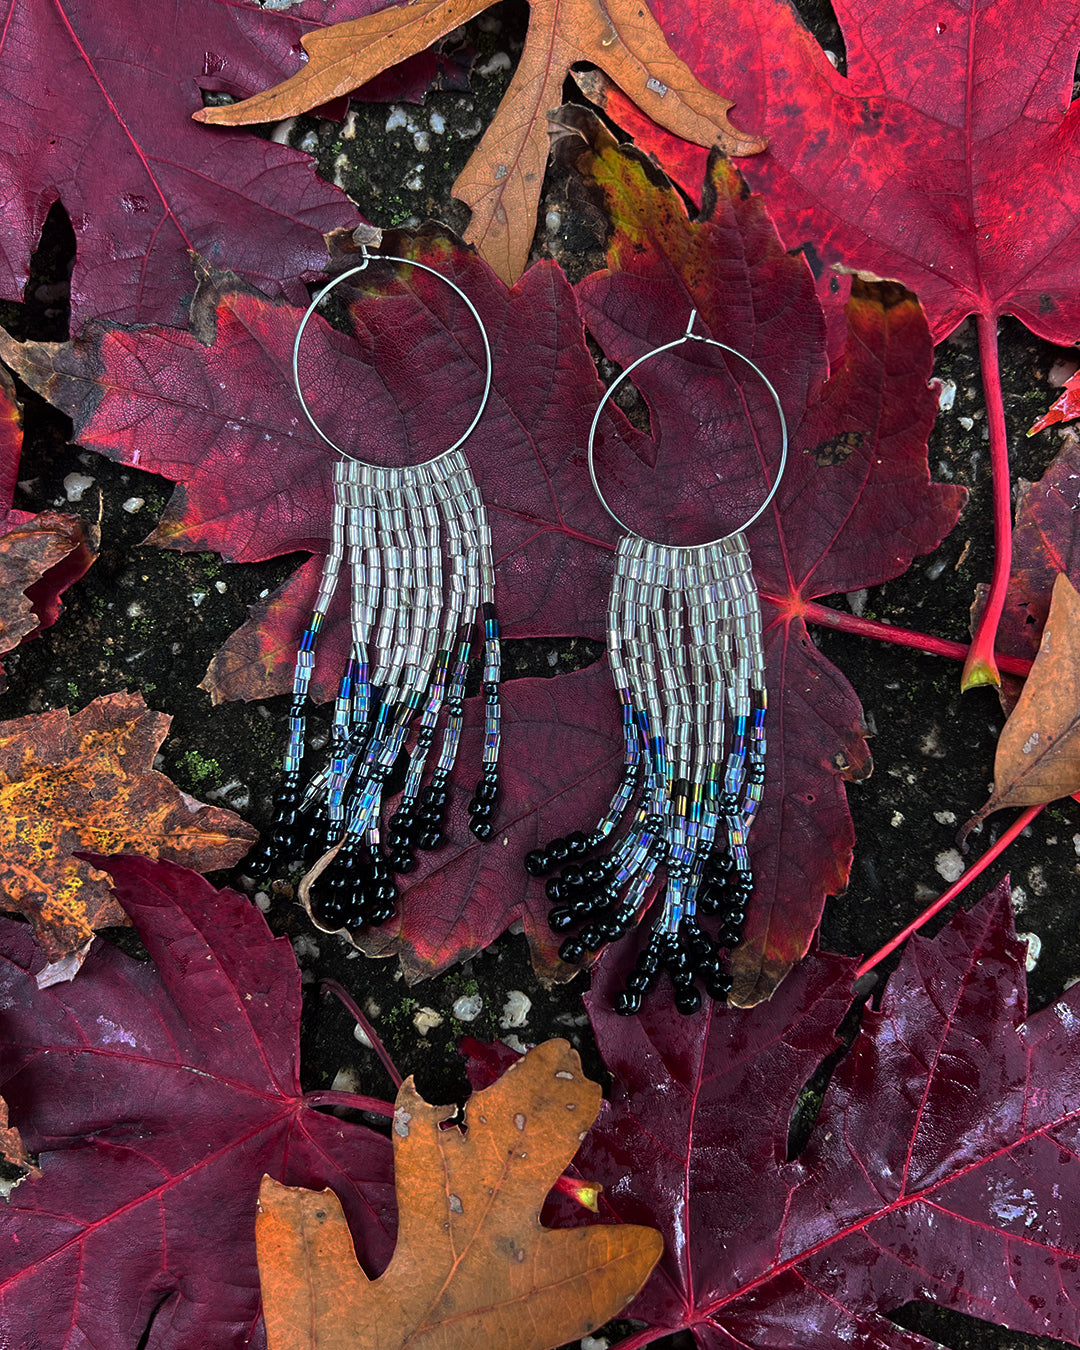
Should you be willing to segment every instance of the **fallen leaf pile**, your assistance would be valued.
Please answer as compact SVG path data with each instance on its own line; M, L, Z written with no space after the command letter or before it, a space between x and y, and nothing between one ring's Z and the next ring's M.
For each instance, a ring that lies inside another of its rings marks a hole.
M600 1088L582 1075L579 1058L566 1041L551 1040L533 1049L491 1086L471 1095L460 1128L451 1124L456 1109L428 1106L408 1079L397 1093L393 1121L395 1183L398 1197L398 1239L390 1265L374 1282L358 1266L342 1208L333 1193L291 1189L265 1177L260 1193L256 1236L269 1350L288 1350L307 1341L329 1350L379 1350L472 1345L490 1339L503 1350L543 1350L578 1339L604 1324L638 1292L660 1255L663 1243L655 1230L624 1224L545 1230L538 1221L540 1206L591 1127L600 1106Z
M473 209L466 236L506 284L516 282L526 267L548 155L548 115L561 105L564 80L578 62L592 63L604 71L652 118L675 135L702 147L717 143L730 155L759 153L766 144L761 137L738 131L727 119L732 103L701 84L671 50L661 27L640 0L535 0L531 6L528 35L518 66L496 116L453 187L454 195ZM488 8L493 0L415 0L407 5L391 4L368 16L312 33L302 40L308 60L295 75L281 85L236 104L196 111L195 120L225 127L273 121L309 111L352 91L411 54L421 51Z

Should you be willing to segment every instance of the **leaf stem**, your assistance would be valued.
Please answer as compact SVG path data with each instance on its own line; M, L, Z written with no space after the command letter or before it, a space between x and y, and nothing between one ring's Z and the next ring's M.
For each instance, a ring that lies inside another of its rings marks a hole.
M1000 685L1000 677L994 653L994 641L1005 602L1012 561L1011 489L1006 428L997 341L997 322L995 316L983 313L976 316L982 380L989 433L990 460L992 479L995 552L990 588L962 674L961 687L963 691L979 685Z
M1043 809L1043 804L1027 807L993 845L944 893L897 935L860 965L854 974L856 981L878 964L956 897L982 872L995 861L1001 853Z
M401 1075L371 1023L345 988L338 982L330 978L321 980L321 988L328 990L335 995L354 1018L366 1035L388 1073L396 1089L400 1088L403 1080Z
M930 636L918 631L863 618L808 600L801 607L800 612L806 621L824 627L911 648L935 655L961 661L966 659L971 649L967 644ZM1030 672L1032 663L1030 659L995 654L996 665L1006 673L1025 676ZM766 594L762 597L772 601L782 608L783 602Z
M305 1093L303 1099L306 1104L313 1106L337 1106L366 1111L389 1118L394 1116L394 1106L390 1103L369 1097L344 1091L329 1089Z

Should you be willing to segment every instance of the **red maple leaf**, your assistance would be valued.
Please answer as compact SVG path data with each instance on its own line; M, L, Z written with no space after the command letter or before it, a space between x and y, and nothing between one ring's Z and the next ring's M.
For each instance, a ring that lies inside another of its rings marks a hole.
M657 0L654 9L678 54L711 85L735 97L738 116L770 137L767 153L739 162L750 184L764 193L786 246L803 249L820 279L821 294L837 320L842 291L834 266L898 279L918 294L938 341L968 315L976 316L994 476L997 550L990 599L965 668L964 684L998 682L992 647L1008 580L1010 507L1007 436L996 341L997 319L1012 313L1036 334L1056 343L1073 343L1080 335L1076 169L1080 166L1080 109L1072 100L1080 7L1041 1L1023 10L1023 39L1017 40L1017 9L1009 0L912 12L880 0L852 0L837 11L846 44L846 75L839 74L790 6L779 0ZM605 90L609 110L694 193L701 176L702 153L662 133Z
M75 231L77 254L72 280L72 319L109 316L122 321L180 322L191 292L190 249L212 259L227 258L272 294L284 289L301 298L300 280L325 266L324 231L357 219L355 209L340 191L314 177L308 157L279 144L229 132L211 134L190 120L202 103L200 89L246 95L282 78L295 59L301 35L313 27L359 16L378 6L365 0L297 4L288 14L233 0L146 6L127 0L103 6L90 0L7 0L0 32L0 71L10 115L0 151L0 178L5 206L0 234L0 295L21 300L31 254L51 204L62 201Z
M795 971L770 1003L745 1013L713 1009L680 1021L666 993L635 1019L619 1019L609 1009L633 956L615 950L602 957L586 1000L601 1053L615 1077L614 1094L575 1161L584 1175L623 1175L600 1200L601 1218L654 1224L665 1234L665 1255L628 1315L649 1323L623 1346L638 1347L685 1328L708 1350L767 1345L927 1350L932 1343L889 1322L888 1313L913 1299L930 1300L1026 1332L1077 1340L1080 1291L1080 1214L1075 1206L1080 1076L1080 991L1071 991L1050 1008L1026 1018L1025 948L1013 932L1007 881L932 940L912 939L877 1011L865 1011L859 1037L833 1077L806 1150L787 1161L789 1123L801 1085L835 1044L833 1031L849 1003L854 962L831 955L814 956Z
M215 889L189 869L128 857L101 860L154 962L136 962L105 942L96 943L75 981L38 990L33 976L44 961L26 925L0 919L0 1085L27 1148L40 1155L42 1177L19 1186L10 1198L0 1259L0 1322L11 1345L67 1344L244 1347L262 1342L254 1238L255 1202L263 1172L312 1189L331 1186L345 1205L364 1265L376 1274L392 1253L396 1224L390 1142L380 1134L314 1109L322 1102L371 1104L347 1094L303 1093L299 1083L300 975L288 940L272 938L261 915L242 895Z

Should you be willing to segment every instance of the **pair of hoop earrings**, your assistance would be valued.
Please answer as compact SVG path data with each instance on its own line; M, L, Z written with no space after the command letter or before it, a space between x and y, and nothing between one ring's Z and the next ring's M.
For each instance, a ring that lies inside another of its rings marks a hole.
M546 881L552 930L567 933L559 955L575 963L637 926L651 905L658 915L615 1010L631 1015L666 969L679 1011L689 1014L700 1008L699 977L711 999L726 1000L730 987L722 953L737 944L753 884L746 839L764 790L767 698L759 603L744 532L773 501L787 461L787 429L777 390L751 360L724 344L694 332L695 310L681 336L638 357L608 388L596 410L587 440L591 484L606 512L625 533L618 547L608 614L607 653L623 712L624 762L620 783L598 823L527 854L523 865L535 878L562 869ZM484 342L485 378L480 405L466 430L447 451L410 468L384 469L356 459L327 436L310 412L298 378L300 345L313 312L336 286L367 269L373 258L364 247L363 261L320 289L300 321L293 348L293 376L300 407L320 438L336 453L331 543L312 616L297 653L284 773L267 859L304 857L313 843L336 852L310 902L318 924L330 930L385 922L394 913L394 874L412 871L416 849L437 848L462 729L466 680L477 618L482 622L485 729L481 773L469 810L472 831L483 841L491 836L498 794L500 652L490 531L481 497L461 448L479 422L491 391L492 359L487 333L476 307L456 284L425 263L383 254L381 260L414 267L444 281L466 306ZM594 444L602 412L617 389L640 365L691 341L728 353L762 381L778 416L781 446L778 468L764 500L737 529L701 545L677 546L642 537L615 514L598 482ZM349 574L351 651L334 706L329 761L302 783L307 705L315 648L345 563ZM399 806L383 839L381 798L403 752L407 763ZM697 921L703 913L721 920L714 938Z

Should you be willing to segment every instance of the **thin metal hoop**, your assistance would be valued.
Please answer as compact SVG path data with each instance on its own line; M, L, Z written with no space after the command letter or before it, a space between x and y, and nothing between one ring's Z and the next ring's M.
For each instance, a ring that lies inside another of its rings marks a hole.
M448 448L424 462L434 463L452 454L467 440L481 419L491 392L493 368L490 344L485 326L475 306L463 290L435 268L408 258L381 254L371 255L362 247L363 262L342 273L324 286L313 298L303 316L295 336L292 354L292 372L297 398L305 416L316 433L333 451L351 461L362 462L339 446L323 431L312 414L301 389L298 366L301 342L310 319L326 296L340 283L366 270L373 256L379 260L407 265L426 272L442 281L463 301L476 323L483 343L486 367L484 391L477 411L463 434Z
M678 339L654 348L638 358L621 373L606 390L596 410L590 428L588 440L588 468L595 493L607 513L615 523L630 534L641 536L618 516L607 501L599 485L594 462L595 435L602 411L619 386L640 365L658 355L680 346L688 341L697 341L720 349L736 357L760 378L772 399L779 417L782 442L780 461L775 477L764 499L751 516L735 529L703 544L688 546L695 548L709 548L741 533L762 515L775 496L786 467L788 451L788 438L786 421L776 389L757 365L744 355L730 346L691 331L697 315L697 309L691 311L686 331ZM647 540L661 546L658 540Z

